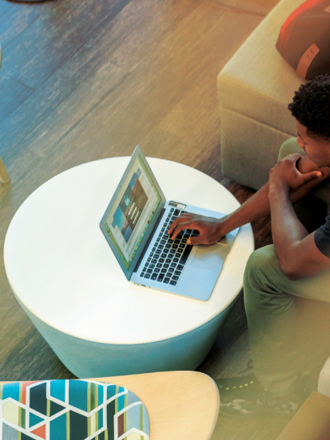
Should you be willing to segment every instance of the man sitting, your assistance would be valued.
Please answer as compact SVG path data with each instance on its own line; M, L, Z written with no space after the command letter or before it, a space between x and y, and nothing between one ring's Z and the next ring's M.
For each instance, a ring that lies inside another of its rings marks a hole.
M307 396L299 374L295 336L295 296L330 302L330 214L326 216L324 224L310 233L297 216L293 204L308 195L312 189L330 176L330 76L325 75L317 77L303 85L296 92L288 108L296 120L297 138L286 142L284 148L292 148L300 153L294 152L278 162L270 171L268 183L264 186L234 212L221 219L207 218L196 215L186 214L175 220L168 231L174 240L183 229L197 229L200 235L190 239L190 244L209 244L217 242L230 231L270 213L273 244L257 250L251 254L245 270L243 286L250 345L255 374L260 385L258 393L251 400L241 399L239 389L227 403L221 402L221 413L245 417L273 413L293 415Z

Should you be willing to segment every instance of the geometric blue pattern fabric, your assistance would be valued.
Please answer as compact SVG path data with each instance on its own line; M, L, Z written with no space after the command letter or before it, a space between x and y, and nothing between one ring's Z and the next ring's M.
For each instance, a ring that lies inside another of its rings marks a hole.
M144 405L137 396L125 388L112 384L86 380L54 380L50 381L19 382L0 385L0 440L134 440L149 440L150 434L150 424L148 414Z

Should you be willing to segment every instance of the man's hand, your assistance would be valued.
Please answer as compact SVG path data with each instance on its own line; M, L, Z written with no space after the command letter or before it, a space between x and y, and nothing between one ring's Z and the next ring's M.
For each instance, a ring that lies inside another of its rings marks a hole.
M201 244L213 244L219 241L226 233L224 229L224 221L226 217L219 219L192 214L186 213L177 218L172 224L169 229L168 233L173 240L184 230L188 229L195 230L199 231L199 236L193 237L188 240L187 243L192 245Z
M303 156L296 153L288 156L282 160L277 163L270 171L269 178L269 187L270 191L275 191L282 187L286 189L290 192L294 192L296 191L305 184L313 180L322 178L323 174L319 169L310 171L305 173L301 173L298 168L298 164L300 160Z

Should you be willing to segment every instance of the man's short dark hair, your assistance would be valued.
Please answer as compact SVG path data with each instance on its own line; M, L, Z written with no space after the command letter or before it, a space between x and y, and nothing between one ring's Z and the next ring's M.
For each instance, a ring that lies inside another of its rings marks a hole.
M300 88L296 91L292 101L288 106L289 109L298 122L307 128L307 134L312 138L322 139L330 142L330 75L320 75L300 86Z

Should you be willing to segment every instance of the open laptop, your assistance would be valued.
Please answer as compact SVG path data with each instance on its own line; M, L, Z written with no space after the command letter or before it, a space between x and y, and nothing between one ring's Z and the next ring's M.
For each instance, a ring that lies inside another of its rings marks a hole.
M220 243L206 246L195 246L187 245L187 238L199 233L190 229L183 232L174 241L166 234L173 220L184 212L221 218L222 214L174 201L167 201L139 146L137 146L113 196L100 222L100 227L104 235L128 280L141 285L158 289L200 300L208 300L223 266L224 262L237 234L237 229L228 234Z

